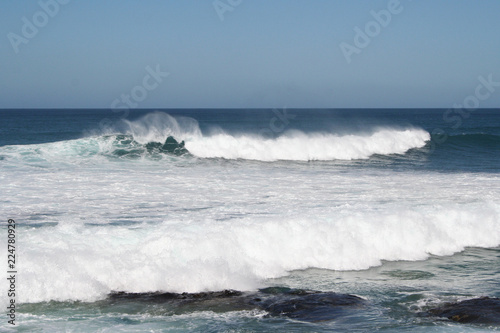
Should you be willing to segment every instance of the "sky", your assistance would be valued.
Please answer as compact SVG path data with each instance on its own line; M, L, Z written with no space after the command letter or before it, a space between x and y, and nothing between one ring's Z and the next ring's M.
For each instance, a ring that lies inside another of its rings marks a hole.
M500 0L210 0L23 0L0 2L0 108L323 108L446 108L466 104L470 107L500 108Z

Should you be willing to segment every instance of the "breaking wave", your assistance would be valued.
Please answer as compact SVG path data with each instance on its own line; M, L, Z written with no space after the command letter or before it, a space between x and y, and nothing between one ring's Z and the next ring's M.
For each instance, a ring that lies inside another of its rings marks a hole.
M173 155L190 155L200 158L244 159L248 160L269 161L287 160L291 161L342 160L366 159L373 155L403 154L411 149L424 147L430 139L430 134L423 129L413 128L402 129L390 128L380 128L366 133L340 134L319 132L306 133L301 131L291 130L275 138L267 138L258 134L230 134L220 130L213 134L203 134L196 120L184 117L173 117L165 113L155 112L133 121L124 120L104 130L81 139L33 145L1 147L0 154L4 159L16 155L22 159L56 161L72 158L86 158L97 156L139 158L147 157L162 158L162 154Z
M364 135L354 134L341 136L328 133L305 133L298 131L290 131L275 139L264 139L260 137L246 135L236 136L223 133L186 142L186 147L193 155L206 158L211 157L217 157L229 159L244 159L266 161L289 160L301 161L324 160L343 160L366 159L375 154L387 155L394 154L402 154L413 148L422 148L431 137L426 131L419 129L380 129L371 134Z
M36 302L52 300L96 300L113 291L142 292L164 291L179 292L194 292L229 289L252 290L262 285L263 280L287 275L289 271L314 267L335 270L359 270L382 264L382 260L423 260L432 255L450 255L470 246L493 247L500 245L500 220L498 205L490 204L478 209L473 204L460 209L456 207L439 207L427 212L404 210L397 212L363 212L322 219L300 216L293 218L263 219L245 218L238 221L166 221L152 227L146 224L138 229L125 226L101 226L90 227L77 223L66 223L50 227L22 231L31 246L22 248L19 270L23 272L21 302Z

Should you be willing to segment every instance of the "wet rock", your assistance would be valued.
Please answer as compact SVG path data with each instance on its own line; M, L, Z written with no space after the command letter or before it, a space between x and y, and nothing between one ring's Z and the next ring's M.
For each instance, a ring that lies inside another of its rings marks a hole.
M182 155L188 153L187 149L185 147L185 142L183 141L179 142L176 140L171 136L169 136L161 148L162 151L176 155Z
M451 320L462 323L468 323L489 324L500 325L500 298L495 298L484 297L480 298L468 300L455 303L449 303L437 308L427 311L432 315L441 317L445 317Z
M163 144L158 142L150 142L146 144L146 148L150 153L157 152L171 154L178 156L183 155L188 153L188 151L185 147L185 142L183 141L179 142L170 135Z
M207 300L217 298L227 298L231 297L240 296L244 294L238 291L232 290L224 290L222 291L211 292L189 293L164 293L160 292L144 293L137 293L115 292L108 295L108 299L113 300L136 300L144 302L149 302L160 303L168 301L181 300Z
M279 288L269 288L260 290L262 300L258 305L264 310L268 312L270 316L284 316L299 320L313 322L326 321L333 320L351 313L364 306L365 302L362 298L352 295L329 292L321 292L297 289ZM268 297L262 295L272 295L274 296Z
M198 311L209 311L220 312L262 309L267 312L269 316L282 316L304 321L315 322L333 320L359 310L367 303L361 298L353 295L278 287L262 289L254 293L244 293L239 291L227 290L216 292L188 293L127 293L121 292L113 293L108 296L108 302L114 305L126 303L139 303L147 305L153 305L158 313L158 306L164 306L164 313L184 313Z
M163 306L164 313L179 314L200 311L226 312L231 311L251 310L255 308L249 302L243 302L244 296L243 292L232 290L223 290L223 291L192 293L164 293L160 292L146 293L132 293L118 292L108 295L107 301L114 304L135 303L143 304L145 308L152 306L157 310Z

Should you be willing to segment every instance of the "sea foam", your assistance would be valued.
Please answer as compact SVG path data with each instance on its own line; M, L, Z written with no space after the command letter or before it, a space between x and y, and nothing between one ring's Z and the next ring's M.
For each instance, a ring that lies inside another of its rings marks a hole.
M424 260L430 255L450 255L470 246L491 247L500 245L500 214L498 206L490 205L479 211L473 206L463 208L439 207L423 212L403 210L396 212L363 212L344 214L325 219L303 216L292 218L244 218L237 221L168 221L152 226L145 224L132 228L106 225L90 227L77 223L68 223L48 228L23 230L23 242L30 247L20 247L19 277L22 282L22 292L19 296L20 302L36 302L52 300L95 300L104 297L112 291L143 292L159 291L192 292L229 289L250 290L262 285L264 280L285 275L290 271L314 267L335 270L359 270L382 264L381 260Z
M261 137L246 135L217 134L212 136L192 139L186 142L187 149L194 155L200 157L217 157L229 159L245 159L265 161L288 160L304 161L319 160L342 160L365 159L375 154L387 155L392 154L402 154L413 148L422 148L430 138L429 133L421 129L380 129L370 134L364 134L339 135L328 133L305 133L298 131L290 131L275 139L266 139Z

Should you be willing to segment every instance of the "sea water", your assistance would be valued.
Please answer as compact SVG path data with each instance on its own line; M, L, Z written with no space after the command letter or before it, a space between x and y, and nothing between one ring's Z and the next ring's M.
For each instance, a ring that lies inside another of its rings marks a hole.
M8 324L8 280L1 279L2 329L47 332L185 332L348 331L469 332L499 330L497 326L464 324L421 314L444 303L485 296L500 298L500 110L475 110L466 117L443 110L316 110L278 109L270 110L137 110L118 113L106 110L0 110L0 210L4 226L9 218L16 221L16 326ZM356 295L365 301L363 308L331 320L311 321L271 315L265 310L240 308L211 301L195 307L181 306L176 302L120 301L111 297L119 292L149 295L156 292L187 293L233 290L249 294L268 287L291 288ZM170 137L184 147L178 154L159 148ZM7 275L7 227L0 238Z

